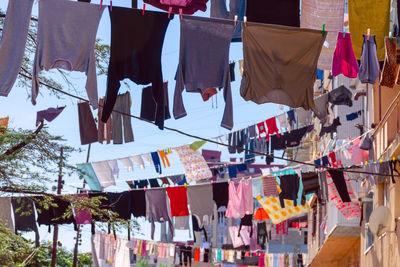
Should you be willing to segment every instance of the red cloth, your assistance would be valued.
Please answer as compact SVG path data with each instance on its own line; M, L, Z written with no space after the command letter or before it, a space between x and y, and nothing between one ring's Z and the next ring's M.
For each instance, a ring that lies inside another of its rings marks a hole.
M349 78L356 78L359 71L359 67L353 50L351 38L351 33L345 33L345 37L343 37L343 33L339 32L335 50L334 53L332 63L332 76L338 76L340 73Z
M199 262L200 260L200 248L195 248L194 255L194 260L195 262Z
M261 134L263 133L267 134L264 122L261 122L257 124L259 136L259 138L261 138Z
M188 216L189 214L188 208L187 191L185 186L180 186L176 187L170 187L166 188L167 193L170 200L171 217L172 216Z
M332 164L335 164L337 162L335 152L330 152L332 153L328 153L330 154L328 155L330 159Z
M279 139L279 136L280 138L278 127L277 129L276 118L274 117L271 118L265 121L268 128L267 139L268 142L269 140L269 136L272 134L276 133Z
M217 94L217 92L216 88L207 88L205 92L201 94L203 101L207 101L209 98L216 94Z

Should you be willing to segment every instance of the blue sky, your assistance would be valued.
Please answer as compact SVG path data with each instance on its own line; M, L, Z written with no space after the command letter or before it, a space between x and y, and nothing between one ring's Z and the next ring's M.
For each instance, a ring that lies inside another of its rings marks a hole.
M60 99L50 95L48 89L41 85L36 107L32 105L27 93L31 88L20 88L16 84L8 97L0 97L0 117L10 116L10 127L16 128L35 129L36 111L51 107L67 105L65 109L57 119L50 123L46 124L51 134L63 136L67 140L67 144L77 148L81 148L84 152L73 154L70 160L71 163L80 163L86 160L87 146L80 146L77 107L77 101L67 96ZM125 157L191 143L196 140L167 130L161 131L156 126L132 119L132 125L135 141L130 143L119 145L92 144L90 161L98 161ZM228 133L226 129L219 127L225 105L222 92L217 95L218 108L212 106L211 100L204 102L199 94L188 93L184 92L183 97L188 116L178 120L172 119L165 121L166 126L174 128L196 135L209 138ZM238 64L236 64L235 73L236 81L232 83L233 106L234 112L234 129L240 129L282 113L277 104L268 104L258 105L252 102L246 102L240 95L240 82L241 78L238 73ZM175 84L174 78L178 62L180 30L179 15L170 22L164 43L162 61L164 80L168 80L170 106L172 107ZM128 188L124 181L130 179L138 179L158 176L153 167L149 166L143 171L135 170L129 173L122 169L116 186L107 189L107 191L122 191ZM136 115L140 115L142 85L137 85L128 80L131 89L132 103L131 112ZM96 36L109 44L110 40L110 23L108 10L105 10ZM65 246L72 248L75 234L71 226L61 226L60 230L59 239ZM76 193L76 186L80 186L82 181L75 177L65 178L65 193ZM236 62L242 58L242 43L232 43L230 50L230 59ZM90 251L90 226L84 226L83 243L79 251ZM86 75L74 72L71 76L71 81L84 91ZM182 169L177 158L172 158L171 168L165 169L164 173L168 175L182 173ZM99 97L104 96L106 88L106 76L98 76L98 87ZM119 6L130 7L131 0L114 0L113 4ZM141 237L149 239L150 224L145 223ZM52 238L52 234L47 234L47 227L41 227L41 237L47 239ZM8 1L0 1L0 8L6 11ZM215 144L206 144L203 148L212 149L218 149ZM198 16L209 16L209 5L206 13L199 12L194 15ZM228 160L230 156L223 147L223 159ZM36 2L33 9L33 14L37 15L39 9ZM60 75L55 70L51 71L54 78L59 79ZM127 92L127 88L122 85L119 93ZM138 7L142 8L142 0L138 0ZM146 10L155 9L147 5ZM109 4L109 0L105 0L103 4ZM88 98L84 92L81 97ZM177 236L185 239L184 234ZM94 4L101 0L92 0ZM97 116L97 110L93 113Z

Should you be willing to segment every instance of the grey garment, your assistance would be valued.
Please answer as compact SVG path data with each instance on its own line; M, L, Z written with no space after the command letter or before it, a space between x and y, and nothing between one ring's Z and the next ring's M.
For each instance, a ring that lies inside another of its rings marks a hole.
M150 189L146 190L146 195L145 193L147 205L149 209L149 216L151 224L151 238L154 239L155 222L168 222L170 229L171 233L173 233L174 229L170 218L168 212L166 194L166 188L157 188L155 189Z
M98 26L105 7L97 5L63 0L41 0L39 3L39 21L37 39L37 48L35 56L32 77L32 103L36 105L36 99L39 92L39 72L44 69L47 71L53 68L85 72L87 77L86 88L90 103L95 110L98 106L97 78L96 67L96 60L94 50L95 43Z
M380 163L369 163L371 164L364 165L364 171L366 172L375 173L379 173L379 167ZM366 174L366 175L369 180L371 186L377 185L377 183L376 176L371 174Z
M269 142L266 141L266 137L262 137L264 138L258 138L254 139L254 151L261 153L268 153L269 150L268 149Z
M328 111L328 94L324 94L314 99L315 107L313 108L312 109L315 115L321 122L323 125L327 121Z
M390 173L390 164L387 160L386 162L383 162L379 164L378 171L381 174L385 174L387 177ZM378 175L378 182L383 182L385 177L385 176L380 175L379 177Z
M256 136L256 131L255 127L257 126L253 125L248 127L249 138L255 138Z
M371 150L373 147L373 142L370 136L368 135L370 134L366 134L361 141L359 145L359 148L363 150Z
M321 195L321 199L327 201L329 199L328 192L327 180L326 175L326 171L319 173L319 182Z
M14 229L11 213L11 198L9 197L0 197L0 219L5 227L7 227L11 229Z
M124 136L125 143L134 141L134 138L131 123L131 117L126 115L121 114L114 111L119 111L127 114L131 114L130 111L130 105L131 101L130 92L124 93L126 94L118 95L116 101L112 114L112 124L113 144L123 144L123 138ZM122 127L124 128L122 132Z
M331 108L334 109L332 108L336 105L346 105L350 107L352 107L353 103L352 98L353 98L353 94L352 93L349 89L342 85L342 86L339 87L334 89L330 92L328 94L328 101L332 104Z
M107 123L104 123L101 119L104 103L104 98L101 98L99 101L98 116L98 139L99 143L103 143L103 141L106 141L108 145L112 139L112 118L110 117L108 118Z
M188 230L190 229L189 222L189 216L178 216L174 217L175 222L174 224L174 228L180 230Z
M8 6L0 43L0 56L2 64L0 66L0 96L8 96L16 80L18 74L21 67L25 49L32 8L34 0L9 0Z
M200 229L205 225L210 225L214 211L214 202L211 196L213 195L212 188L211 184L203 184L201 185L191 186L187 188L187 194L191 212L193 216L195 216L199 224Z
M78 103L78 113L79 127L81 143L83 145L89 144L98 141L98 130L97 130L95 121L88 102L81 102L83 103Z
M297 120L299 124L305 125L310 123L312 119L312 112L310 110L306 110L303 108L297 108L296 111L297 116Z
M35 232L35 243L36 247L39 247L39 235L38 228L36 222L34 209L34 205L33 201L29 198L25 197L13 197L11 200L14 215L15 231L16 234L19 231L31 231Z
M236 14L238 17L237 25L232 37L232 42L241 42L241 36L242 26L240 22L242 21L245 13L246 5L246 0L229 0L229 12L227 9L226 0L211 0L210 13L210 17L216 18L227 19L234 19Z
M186 87L186 92L204 93L207 88L220 87L224 87L225 108L221 126L230 130L233 128L233 110L230 75L229 60L229 49L234 25L231 21L198 17L183 16L181 23L180 48L179 64L176 76L176 84L174 98L173 113L176 120L187 115L185 108L183 104L182 93Z
M379 75L380 71L379 63L377 55L377 50L375 38L375 35L370 35L368 41L366 35L363 35L364 41L363 40L362 51L360 61L360 66L358 76L362 83L367 83L374 84Z

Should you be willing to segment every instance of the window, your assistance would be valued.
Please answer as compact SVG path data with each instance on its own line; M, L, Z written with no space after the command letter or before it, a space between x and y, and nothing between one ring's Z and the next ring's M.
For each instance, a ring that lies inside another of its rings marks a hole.
M372 192L370 192L366 197L372 199L372 201L366 202L364 202L364 211L366 223L370 222L369 221L369 218L373 210L373 204L374 206L373 197L374 197ZM365 250L367 250L373 245L374 237L373 233L370 230L366 225L364 232L365 230Z

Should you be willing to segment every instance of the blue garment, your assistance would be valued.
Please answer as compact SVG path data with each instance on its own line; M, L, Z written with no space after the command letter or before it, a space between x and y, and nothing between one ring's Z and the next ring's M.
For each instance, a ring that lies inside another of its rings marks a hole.
M322 82L323 79L324 71L319 69L317 69L317 79L321 80Z
M246 150L245 153L244 162L244 163L248 164L256 162L255 161L255 157L254 153L250 152ZM250 143L249 142L246 146L246 149L248 149L254 151L254 140L251 140Z
M318 166L322 167L321 163L321 159L318 159L314 161L314 163L317 167Z
M236 165L237 171L241 172L247 170L247 164L238 164L240 165Z
M184 175L181 181L176 184L181 185L187 184L187 181L185 176Z
M324 156L323 158L322 156L322 165L325 166L329 166L330 165L329 161L328 156Z
M232 38L232 42L242 42L241 34L242 28L242 22L245 14L246 4L246 0L230 0L229 7L229 13L226 5L226 0L211 0L210 17L225 19L231 19L233 20L235 15L239 16L238 17L237 25L235 28Z
M347 114L346 117L347 121L351 121L356 119L360 116L358 116L358 112L354 112L354 113Z
M93 168L91 164L89 163L86 163L82 164L77 164L77 169L81 171L82 172L82 176L88 185L91 190L98 191L102 191L103 189Z
M161 165L159 156L158 152L152 152L150 153L155 167L156 172L160 174L162 173Z
M288 119L291 126L293 126L294 123L296 123L295 112L295 111L296 110L292 109L288 111L287 114Z
M229 177L232 178L238 177L237 176L237 170L236 165L231 165L233 166L228 166Z

